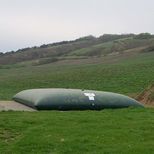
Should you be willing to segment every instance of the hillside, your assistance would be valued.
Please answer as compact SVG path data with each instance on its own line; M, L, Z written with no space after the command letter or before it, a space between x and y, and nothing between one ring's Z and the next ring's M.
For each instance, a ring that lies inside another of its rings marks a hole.
M53 63L36 66L31 66L28 62L24 65L19 64L13 65L8 65L0 69L0 100L6 100L11 99L13 95L20 91L24 89L37 88L70 88L89 89L116 92L132 96L136 96L138 93L142 92L145 88L154 83L154 52L131 55L129 53L120 55L112 55L104 57L98 57L85 59L69 60L63 60Z
M36 47L20 49L18 51L14 52L15 51L0 54L0 65L16 64L16 63L29 61L33 61L32 65L40 65L57 61L65 59L85 59L91 57L95 57L106 56L112 54L117 55L115 54L120 54L128 52L135 53L145 52L149 52L154 50L154 36L150 34L146 33L142 33L144 34L134 35L135 34L116 35L106 34L97 38L93 36L89 36L77 39L78 40L70 41L65 41L57 43L42 45L40 47Z
M55 43L50 45L43 45L43 47L19 50L19 51L12 53L8 53L1 55L0 60L1 65L0 66L0 100L11 99L14 94L24 89L35 88L46 88L51 87L56 88L71 88L92 89L97 90L117 92L135 97L140 93L146 88L154 83L154 78L153 80L154 72L154 40L153 35L148 34L144 34L136 35L131 34L127 35L104 35L98 38L91 36L86 37L78 39L74 41L66 42ZM44 58L39 58L36 56L30 58L25 55L33 55L34 51L41 53L48 55L53 54L53 56ZM54 53L50 50L48 50L52 48L56 49ZM67 50L63 50L65 46Z

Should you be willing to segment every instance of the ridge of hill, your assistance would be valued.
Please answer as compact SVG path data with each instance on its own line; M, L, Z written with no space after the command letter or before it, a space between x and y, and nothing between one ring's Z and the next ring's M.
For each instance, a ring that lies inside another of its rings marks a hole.
M116 54L128 52L134 53L133 52L141 53L139 52L149 52L154 51L154 35L152 35L148 33L142 33L137 35L133 34L124 34L120 35L110 34L105 34L97 38L93 36L88 36L77 39L73 41L66 41L50 44L44 45L46 44L39 46L41 47L35 47L20 49L19 50L5 53L0 53L0 65L16 64L17 63L29 61L34 61L33 64L36 65L40 65L53 62L64 59L81 59L91 57L97 57L104 56L112 54Z

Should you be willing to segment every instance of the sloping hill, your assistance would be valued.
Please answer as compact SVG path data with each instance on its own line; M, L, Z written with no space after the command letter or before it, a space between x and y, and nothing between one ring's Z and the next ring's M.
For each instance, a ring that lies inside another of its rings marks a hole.
M154 83L154 52L148 52L150 53L145 53L134 55L127 54L117 55L112 55L104 57L100 57L84 59L72 60L62 60L54 63L41 65L37 66L32 66L28 64L27 66L17 67L17 65L4 68L0 68L0 100L9 100L18 92L25 89L38 88L70 88L89 89L115 92L134 96L142 91L149 85Z
M80 49L71 52L67 55L85 56L96 56L105 55L113 53L113 54L124 53L126 51L131 49L135 52L137 48L139 50L137 51L142 51L142 50L147 48L153 45L154 43L154 39L138 39L128 38L126 39L119 39L115 41L111 41L106 43L101 43L96 45L92 45L92 46Z
M64 41L62 42L45 45L39 46L41 47L36 47L21 49L15 52L14 51L6 53L1 53L0 56L0 65L9 64L15 64L20 62L38 60L35 65L40 64L51 63L59 60L66 59L76 59L99 56L105 56L111 54L117 54L127 52L129 51L134 52L146 52L150 51L154 49L154 36L146 33L145 34L133 35L135 34L119 35L114 35L108 34L101 36L97 38L92 36L83 37L73 41Z

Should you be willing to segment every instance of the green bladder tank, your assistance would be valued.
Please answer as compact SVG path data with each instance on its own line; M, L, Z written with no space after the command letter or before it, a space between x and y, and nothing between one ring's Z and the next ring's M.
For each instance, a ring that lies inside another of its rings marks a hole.
M13 97L14 100L18 102L37 109L40 110L97 110L109 108L124 108L132 106L135 107L144 107L140 103L133 99L129 97L119 94L108 92L97 91L91 90L68 89L61 89L55 88L57 89L37 89L25 90L20 92Z

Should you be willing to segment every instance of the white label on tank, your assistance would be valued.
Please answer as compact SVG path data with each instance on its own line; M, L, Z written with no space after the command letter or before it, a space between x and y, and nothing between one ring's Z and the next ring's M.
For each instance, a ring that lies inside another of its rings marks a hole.
M89 98L89 100L94 101L95 100L94 96L95 98L95 94L93 93L85 93L83 94Z

